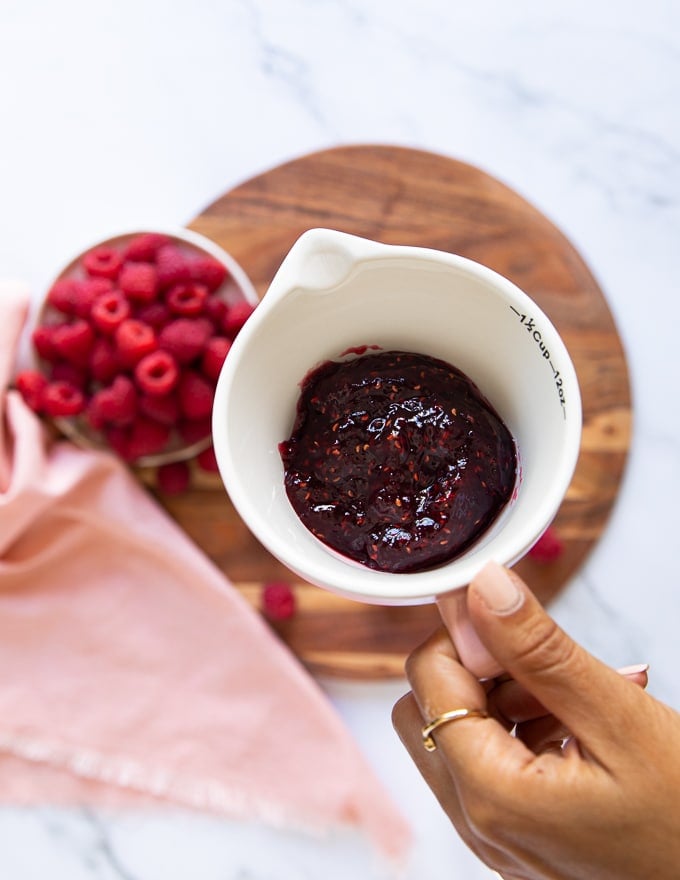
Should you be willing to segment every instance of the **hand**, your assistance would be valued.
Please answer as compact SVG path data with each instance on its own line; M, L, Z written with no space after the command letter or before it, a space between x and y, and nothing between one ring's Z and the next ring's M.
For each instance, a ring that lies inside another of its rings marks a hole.
M594 658L562 632L515 574L492 563L486 566L467 590L467 611L478 638L507 675L481 683L462 664L446 629L442 628L408 658L406 670L412 690L395 705L393 716L395 727L419 769L465 842L482 860L508 880L673 880L680 870L680 716L635 685L646 683L645 668L618 673ZM426 752L421 733L423 725L447 711L458 707L488 711L488 718L471 717L445 723L432 734L438 749Z

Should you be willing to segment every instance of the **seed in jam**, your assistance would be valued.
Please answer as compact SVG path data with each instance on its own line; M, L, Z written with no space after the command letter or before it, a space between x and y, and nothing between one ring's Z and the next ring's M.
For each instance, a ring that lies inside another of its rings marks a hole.
M459 556L489 528L513 494L517 468L516 446L508 429L471 379L449 363L424 355L396 350L362 355L346 362L326 361L303 380L292 436L278 446L284 464L286 493L299 519L318 539L341 554L374 569L389 572L415 572L438 566Z

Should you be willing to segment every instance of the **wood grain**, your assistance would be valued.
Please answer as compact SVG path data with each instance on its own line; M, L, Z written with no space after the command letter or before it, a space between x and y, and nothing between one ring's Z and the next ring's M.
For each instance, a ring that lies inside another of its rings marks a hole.
M559 329L574 361L583 395L584 425L580 457L572 483L554 524L566 547L558 562L540 565L525 558L516 566L544 603L552 599L578 569L602 533L617 495L628 452L631 426L631 405L625 355L604 295L576 250L556 227L515 192L477 168L442 156L391 146L355 146L337 148L302 157L243 183L210 205L189 226L218 242L240 262L262 296L286 252L303 231L321 225L389 243L427 246L471 257L508 277L537 301ZM405 655L426 637L439 620L434 607L388 608L368 605L341 598L298 581L260 546L237 516L217 478L197 475L192 490L184 496L160 500L253 605L258 603L262 583L281 578L293 583L300 606L295 618L276 627L281 637L313 672L362 678L401 676Z

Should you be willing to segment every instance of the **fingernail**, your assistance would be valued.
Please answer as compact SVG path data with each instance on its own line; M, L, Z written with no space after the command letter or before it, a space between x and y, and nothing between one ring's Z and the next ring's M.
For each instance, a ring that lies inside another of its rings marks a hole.
M524 598L522 591L511 577L506 569L494 562L489 562L484 567L473 579L470 586L482 600L489 610L496 614L501 615L512 613L522 605Z
M461 661L466 668L479 679L493 678L501 673L502 669L482 643L474 629L467 610L466 594L464 590L459 590L454 593L446 594L438 597L437 603L440 614L455 646Z
M639 664L635 665L631 665L619 668L617 671L623 676L632 676L648 672L649 668L650 668L649 664Z

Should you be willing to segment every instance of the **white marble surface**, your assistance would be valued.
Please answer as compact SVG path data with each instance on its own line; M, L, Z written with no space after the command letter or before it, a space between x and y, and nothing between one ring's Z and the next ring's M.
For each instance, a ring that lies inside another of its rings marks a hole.
M387 142L435 150L478 165L520 191L558 225L580 250L608 296L629 356L635 402L635 433L629 469L610 527L584 568L552 608L568 631L612 665L651 662L651 692L679 708L677 623L680 617L680 584L674 552L680 479L677 334L680 323L680 7L672 0L548 3L537 0L465 2L458 0L373 0L196 0L189 4L143 0L92 1L5 0L0 6L0 276L23 278L38 292L66 255L115 228L149 224L182 224L230 186L284 160L338 143ZM383 877L371 854L350 837L323 842L238 827L200 816L109 817L92 810L0 810L0 875L7 880L172 880L185 877L228 880ZM491 876L458 841L399 745L389 723L390 707L405 685L328 682L323 684L376 769L413 823L417 844L405 878L476 880Z

